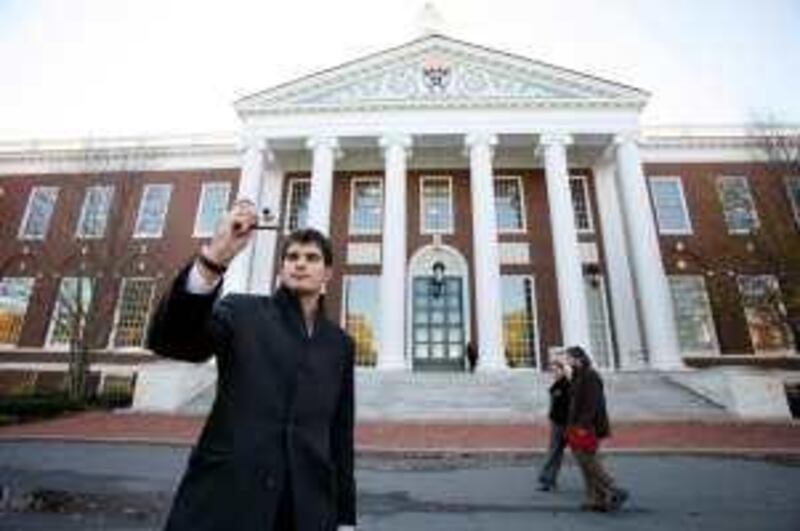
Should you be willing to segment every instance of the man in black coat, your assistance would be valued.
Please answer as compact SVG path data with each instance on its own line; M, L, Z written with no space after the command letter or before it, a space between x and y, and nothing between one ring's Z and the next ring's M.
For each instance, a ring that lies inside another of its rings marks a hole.
M166 525L166 531L327 531L355 529L355 486L353 468L354 392L354 345L352 339L336 325L323 317L321 291L331 276L332 254L329 239L311 228L289 234L281 250L280 287L272 297L237 294L217 299L224 269L250 240L257 220L253 203L240 199L224 217L213 238L179 274L159 305L149 330L147 344L156 354L185 361L204 362L215 354L218 372L216 398L201 435L190 455L187 469L179 486Z

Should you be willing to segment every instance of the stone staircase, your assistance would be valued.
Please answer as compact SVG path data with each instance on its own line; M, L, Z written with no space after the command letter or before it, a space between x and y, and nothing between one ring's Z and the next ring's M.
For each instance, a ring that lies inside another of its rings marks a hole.
M356 380L357 416L360 421L446 421L489 422L527 422L547 419L549 375L527 370L491 373L441 373L381 372L370 370L358 370ZM611 419L622 420L648 420L728 418L732 416L726 409L679 383L671 374L662 372L611 372L603 374ZM214 387L210 385L197 394L178 410L185 414L205 414L209 409L214 397Z

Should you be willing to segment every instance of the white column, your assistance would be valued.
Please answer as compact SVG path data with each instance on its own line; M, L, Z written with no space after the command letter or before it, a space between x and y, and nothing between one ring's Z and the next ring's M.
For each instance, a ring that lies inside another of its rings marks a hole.
M571 137L563 134L544 134L540 139L540 144L544 147L545 169L558 290L560 319L562 332L562 342L564 346L582 346L591 356L588 310L572 200L570 187L566 153L566 146L571 143Z
M263 172L263 154L267 146L266 139L254 136L243 139L243 154L241 171L237 195L237 199L247 199L253 202L260 213L260 200ZM223 293L236 292L243 293L248 291L250 280L253 257L253 245L252 240L232 261L226 274L223 289Z
M327 235L329 234L331 205L332 200L334 163L338 144L336 138L330 137L314 137L307 140L307 147L313 151L312 176L308 215L308 226L316 229Z
M613 324L620 366L623 369L641 368L643 363L643 347L632 276L628 259L620 201L615 180L615 166L613 162L604 158L592 168L596 190L606 269L609 287L608 292L612 309Z
M676 333L671 296L667 279L664 271L659 242L651 209L647 185L643 174L638 146L633 135L618 135L615 139L619 186L627 232L630 256L641 309L646 346L651 366L660 369L677 369L683 367Z
M251 271L251 280L248 292L264 295L271 294L272 281L275 274L275 257L278 235L277 230L263 230L256 233L254 244L254 253ZM284 180L284 174L273 152L268 149L265 154L265 168L261 194L261 207L269 208L274 220L280 219L280 215L282 191Z
M385 163L385 173L383 203L382 259L382 272L380 288L380 324L381 328L380 345L377 367L383 370L397 370L405 368L405 361L406 277L407 254L406 237L406 214L407 210L406 187L406 158L413 139L408 135L394 135L380 138L380 146L384 149Z
M497 142L497 136L484 133L473 133L468 135L465 140L470 149L470 180L473 221L473 240L478 338L478 370L492 370L507 368L502 328L502 311L500 299L501 290L499 257L492 162L493 147Z

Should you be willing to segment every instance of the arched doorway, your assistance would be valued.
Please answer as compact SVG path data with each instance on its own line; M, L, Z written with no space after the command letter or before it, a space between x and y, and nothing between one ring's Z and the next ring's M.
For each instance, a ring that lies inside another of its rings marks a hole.
M408 275L408 289L407 344L409 348L407 355L413 370L438 370L463 371L466 366L466 346L471 337L470 322L468 269L467 262L461 253L452 247L444 245L430 245L420 249L410 260Z

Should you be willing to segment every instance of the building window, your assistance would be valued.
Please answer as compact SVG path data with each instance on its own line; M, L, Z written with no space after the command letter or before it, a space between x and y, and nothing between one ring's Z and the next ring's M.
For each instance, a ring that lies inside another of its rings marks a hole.
M660 234L692 234L692 229L687 206L683 190L681 178L676 176L663 177L649 177L649 186L653 205Z
M496 208L497 228L499 232L524 232L525 228L525 221L523 203L523 196L522 181L520 177L495 177L494 181L495 203Z
M599 274L585 274L584 279L588 313L591 348L591 353L597 366L601 368L612 368L612 347L605 287L603 276Z
M145 278L123 278L121 285L114 321L112 346L117 348L134 347L142 347L144 340L145 330L149 315L155 284L153 279Z
M76 236L82 238L102 238L105 232L114 191L114 187L109 185L102 186L91 186L86 191L80 217L76 231Z
M145 186L143 191L134 233L134 238L157 238L161 237L168 208L172 189L172 184L151 184Z
M289 186L287 198L286 219L286 232L290 232L307 226L308 218L308 210L311 187L311 183L310 179L302 178L304 179L293 179L289 181Z
M351 183L350 228L350 234L380 234L382 226L383 193L381 180L373 178L367 179L353 179Z
M758 228L758 220L753 199L747 178L743 176L720 176L717 181L718 191L723 210L729 234L744 234L749 233Z
M229 182L207 182L202 185L199 203L194 226L194 237L203 238L213 236L214 232L219 221L226 211L228 207L229 196L231 186Z
M423 177L421 183L421 231L426 234L437 233L453 233L453 214L452 183L450 177Z
M712 311L706 288L705 281L702 276L686 275L677 275L668 277L674 311L676 325L681 351L686 354L715 354L719 352Z
M20 229L19 236L20 239L45 239L46 235L58 195L59 187L34 187L31 191L26 209Z
M380 275L351 275L344 277L343 311L344 326L347 331L355 340L356 356L356 364L360 366L375 366L377 359L377 351L379 343L380 321Z
M580 175L575 176L570 176L570 189L575 219L576 230L580 233L593 233L593 224L589 199L588 190L588 180L586 176Z
M14 345L18 342L25 317L34 282L34 278L20 277L0 279L0 344Z
M786 189L787 193L794 217L795 223L798 228L800 228L800 176L790 176L785 179Z
M509 367L537 367L538 340L535 305L534 279L530 276L504 275L501 278L501 298L503 322L503 335L506 352L506 359Z
M792 335L786 319L786 310L783 304L777 278L771 275L743 275L738 278L738 285L753 348L757 352L791 350L793 344Z
M81 339L85 328L86 318L89 312L93 289L92 279L84 277L64 277L60 284L51 320L47 343L51 346L68 346L72 340L77 341Z

